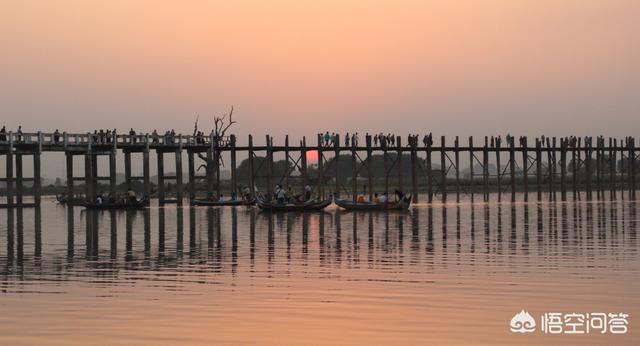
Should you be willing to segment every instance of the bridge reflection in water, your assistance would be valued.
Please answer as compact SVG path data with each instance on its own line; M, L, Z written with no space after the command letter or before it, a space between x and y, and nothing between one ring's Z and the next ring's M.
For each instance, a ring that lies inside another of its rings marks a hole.
M54 207L6 210L7 227L4 239L6 254L1 254L3 280L25 279L33 275L63 273L69 270L76 274L79 264L98 271L87 270L83 274L103 277L118 274L118 270L163 270L228 272L235 275L239 268L250 269L264 264L311 265L330 267L350 266L387 267L413 265L475 265L479 259L509 265L545 258L548 264L559 263L568 258L587 261L594 260L601 251L616 252L620 246L634 250L628 254L636 255L637 204L633 202L604 202L436 205L413 208L410 212L346 212L335 210L319 213L269 214L247 207L213 208L152 208L139 211L88 211L81 209ZM47 240L43 243L43 223Z

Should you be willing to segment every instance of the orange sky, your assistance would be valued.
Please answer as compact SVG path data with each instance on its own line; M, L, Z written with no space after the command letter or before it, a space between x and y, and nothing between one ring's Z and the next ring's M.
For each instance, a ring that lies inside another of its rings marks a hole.
M234 105L241 128L236 131L241 135L251 132L261 139L264 133L311 136L320 131L427 132L450 135L482 135L509 132L519 134L577 134L634 135L640 121L637 114L640 83L639 2L634 0L556 0L350 1L34 1L5 3L0 14L0 110L3 123L11 127L82 130L104 127L151 129L175 128L180 132L190 133L196 113L205 119Z

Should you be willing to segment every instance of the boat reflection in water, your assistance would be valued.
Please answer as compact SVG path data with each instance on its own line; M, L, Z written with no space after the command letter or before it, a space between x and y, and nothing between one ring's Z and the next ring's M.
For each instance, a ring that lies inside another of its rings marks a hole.
M41 209L1 210L8 223L0 231L0 283L3 311L0 340L4 343L45 342L55 330L66 330L65 343L83 343L100 336L106 342L132 338L153 342L185 341L242 343L255 342L279 343L285 340L318 343L444 342L540 343L542 335L516 338L507 329L513 315L523 309L537 313L565 311L640 313L640 268L638 258L636 201L607 202L450 204L419 205L406 212L377 212L343 211L333 208L313 213L270 213L247 207L199 208L153 207L143 210L92 211L45 204ZM586 339L563 338L564 343L604 342L611 335L591 335ZM629 336L619 336L616 342L629 342ZM32 333L44 324L52 327ZM170 326L180 320L180 328Z

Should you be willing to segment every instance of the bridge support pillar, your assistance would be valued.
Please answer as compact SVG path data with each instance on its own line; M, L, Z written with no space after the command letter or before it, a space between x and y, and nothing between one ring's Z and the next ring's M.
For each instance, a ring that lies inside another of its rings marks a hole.
M144 192L143 190L143 195L148 206L150 202L151 189L150 178L150 168L149 155L149 151L148 146L143 152L143 186Z
M183 203L183 186L182 163L182 150L181 148L175 151L175 157L176 179L176 191L177 205L182 207Z

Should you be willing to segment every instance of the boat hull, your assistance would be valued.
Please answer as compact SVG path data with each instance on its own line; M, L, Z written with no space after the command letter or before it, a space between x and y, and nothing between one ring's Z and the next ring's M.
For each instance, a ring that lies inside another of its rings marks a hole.
M218 201L212 201L193 199L190 204L193 206L242 206L244 205L249 206L255 204L255 199L249 200L240 200Z
M145 200L139 200L141 201L121 203L123 202L113 203L103 203L99 204L95 203L84 203L80 205L87 209L98 210L119 210L117 209L126 210L137 210L146 208Z
M266 211L279 212L299 212L314 211L318 211L322 210L331 204L333 200L329 200L331 199L317 202L300 204L281 204L262 201L258 200L257 204L259 208Z
M62 204L70 206L82 205L87 202L82 198L70 198L58 196L56 196L56 201L60 204Z
M347 210L364 211L377 211L400 210L408 210L411 203L411 196L402 198L402 200L395 203L378 204L372 203L354 203L353 201L341 200L336 200L335 203L340 207Z

